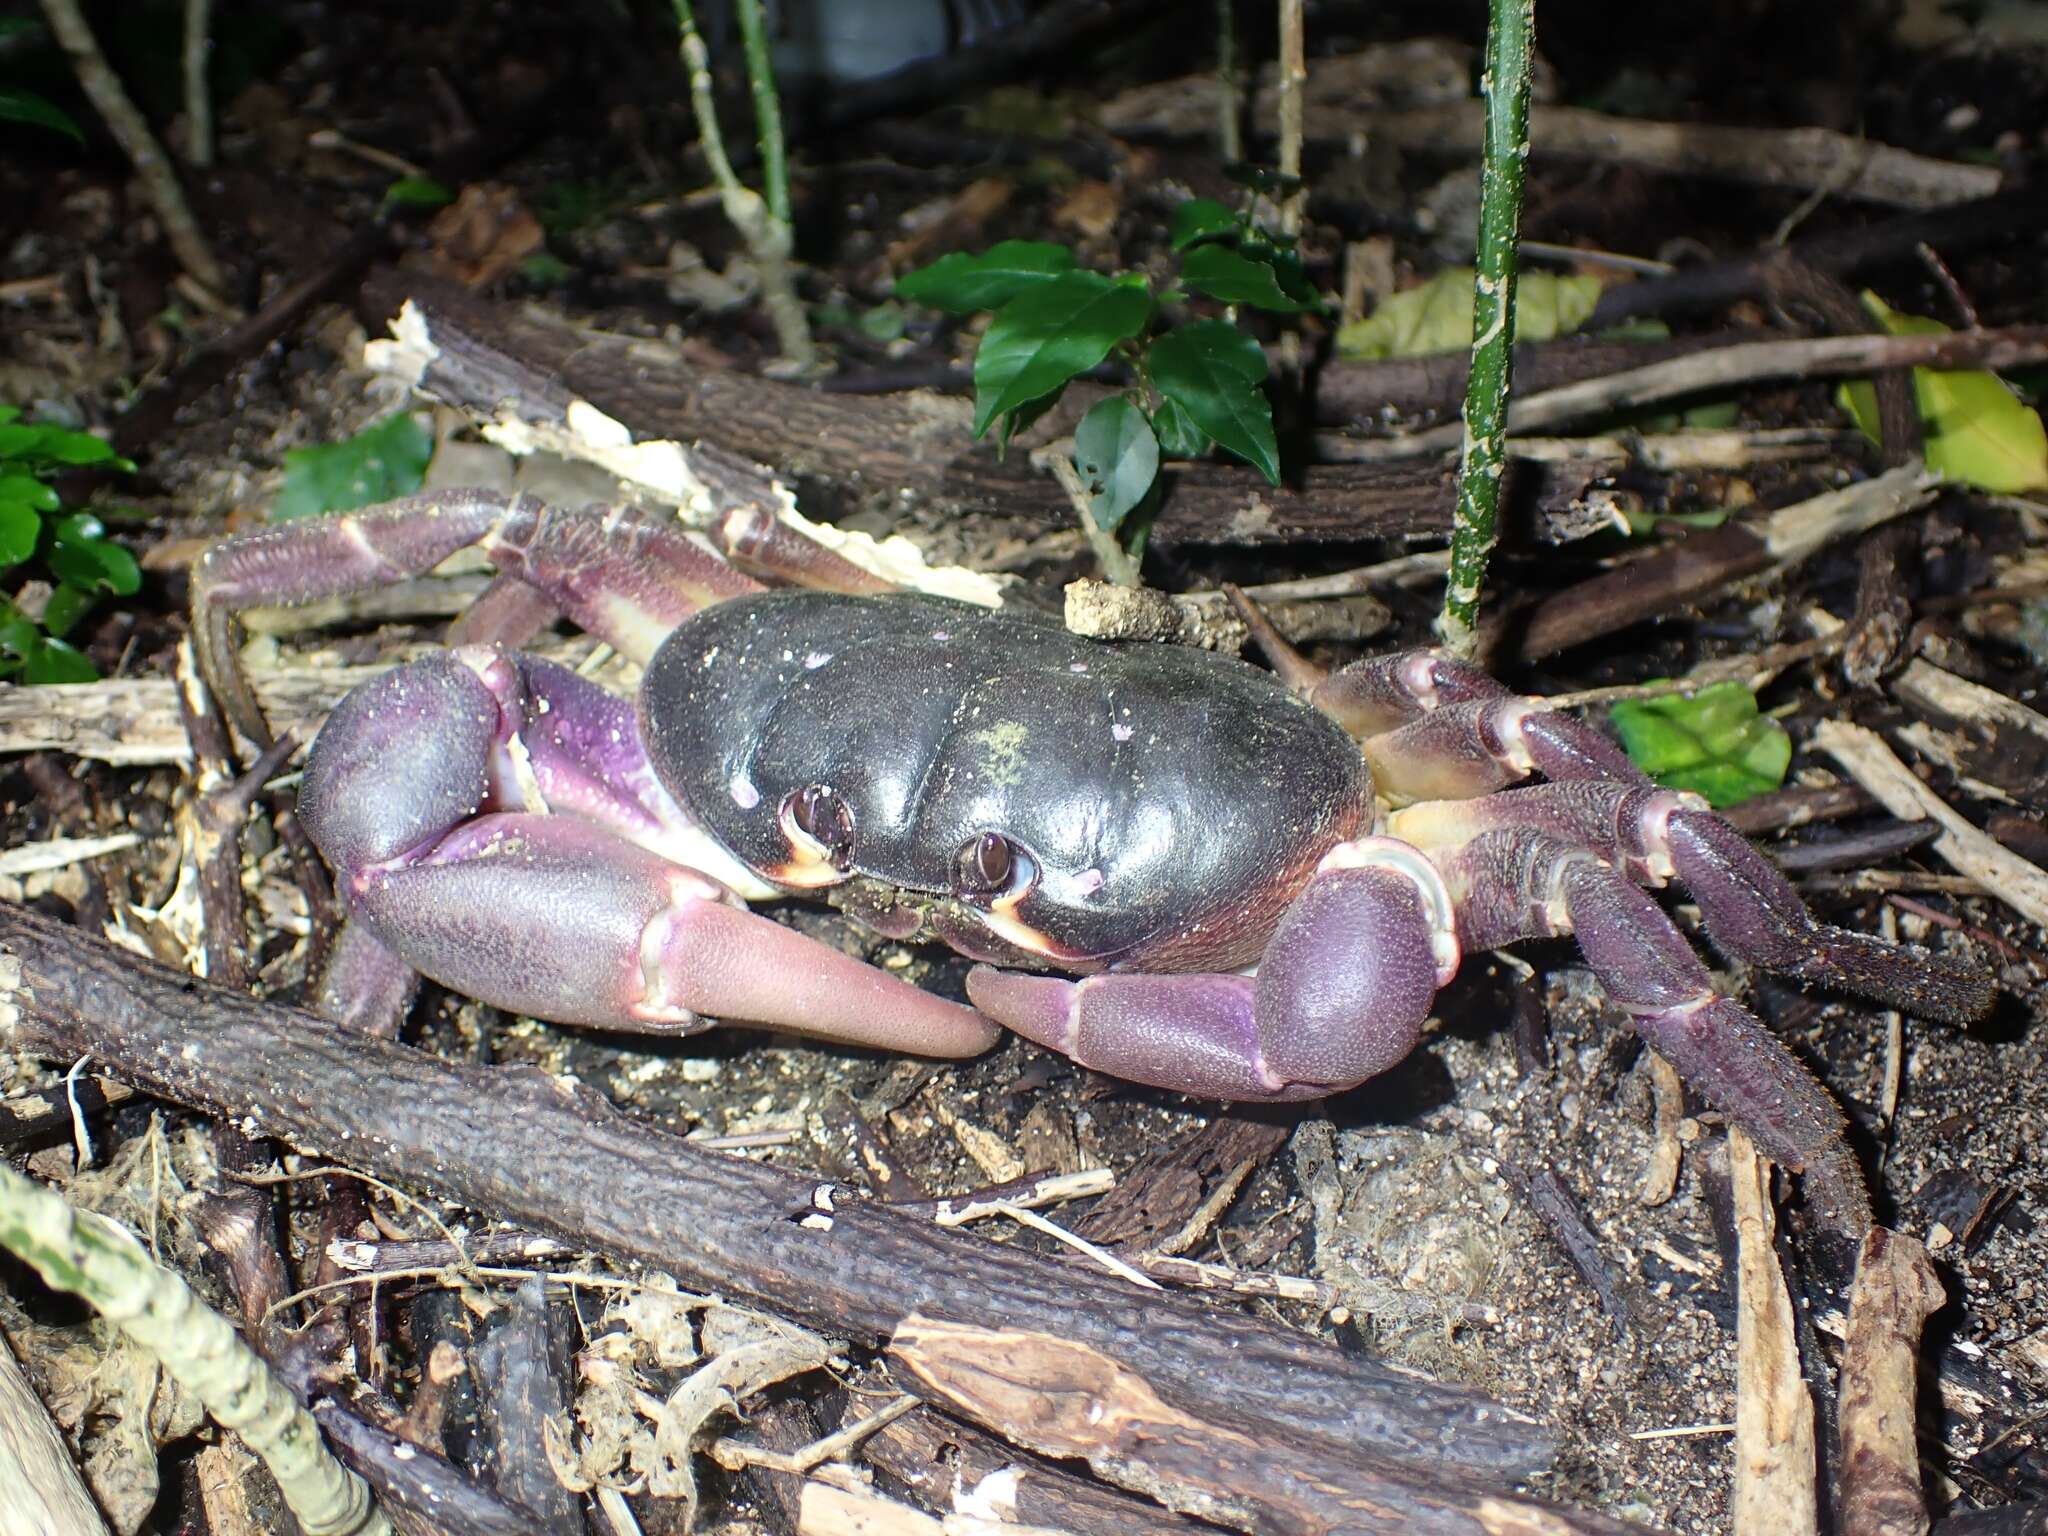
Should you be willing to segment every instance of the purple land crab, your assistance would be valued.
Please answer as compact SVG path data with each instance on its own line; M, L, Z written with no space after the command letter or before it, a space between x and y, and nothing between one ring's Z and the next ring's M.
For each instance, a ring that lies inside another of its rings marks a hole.
M232 716L260 740L261 714L232 660L232 614L252 604L305 601L415 574L474 544L506 574L457 628L462 644L359 685L332 713L307 758L298 814L336 874L351 926L431 979L501 1007L566 1024L683 1034L722 1018L939 1057L980 1053L1007 1027L1104 1073L1231 1101L1318 1098L1360 1083L1407 1056L1464 953L1570 932L1604 989L1691 1086L1795 1171L1829 1220L1860 1231L1870 1210L1838 1107L1770 1030L1726 995L1643 884L1682 883L1716 945L1737 960L1939 1018L1968 1019L1989 1006L1989 980L1963 964L1818 922L1765 857L1693 797L1657 789L1597 730L1427 650L1371 658L1327 675L1287 657L1284 676L1182 646L1085 641L1043 620L897 592L762 513L725 524L725 551L811 588L767 590L674 521L629 508L552 509L532 499L468 490L273 529L219 546L194 570L195 636ZM791 894L824 898L891 939L939 940L975 960L962 1007L748 910L747 902ZM635 702L514 648L561 612L646 668Z

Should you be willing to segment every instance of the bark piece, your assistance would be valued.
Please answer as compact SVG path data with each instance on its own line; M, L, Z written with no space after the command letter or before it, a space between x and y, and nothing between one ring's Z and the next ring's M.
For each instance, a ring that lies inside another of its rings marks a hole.
M1385 1533L1389 1536L1492 1536L1514 1530L1590 1536L1646 1531L1644 1527L1481 1486L1448 1465L1430 1467L1360 1451L1338 1456L1311 1442L1278 1442L1250 1433L1229 1413L1205 1419L1164 1403L1144 1379L1071 1335L993 1329L912 1315L897 1329L889 1347L890 1360L924 1394L1044 1455L1084 1459L1103 1478L1152 1496L1176 1511L1245 1530L1287 1536Z
M934 1509L988 1509L1023 1524L1056 1527L1085 1536L1202 1536L1211 1529L1137 1497L1027 1453L979 1429L927 1407L889 1424L863 1444L862 1459L918 1494Z
M1851 1294L1839 1403L1841 1462L1840 1518L1843 1536L1925 1536L1931 1526L1922 1492L1916 1432L1917 1352L1923 1325L1946 1302L1945 1293L1922 1243L1876 1226L1863 1239Z

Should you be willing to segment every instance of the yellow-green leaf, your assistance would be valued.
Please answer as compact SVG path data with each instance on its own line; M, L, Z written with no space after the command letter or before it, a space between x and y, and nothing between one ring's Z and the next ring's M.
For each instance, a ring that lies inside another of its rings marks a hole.
M1449 268L1420 286L1389 296L1370 317L1344 325L1338 332L1337 345L1341 357L1364 361L1467 349L1472 343L1474 280L1473 268ZM1576 330L1590 316L1601 292L1595 277L1526 272L1517 285L1517 337L1523 341L1547 340Z
M1924 438L1923 451L1929 468L1949 479L1989 492L2009 494L2048 487L2048 433L2038 412L2024 404L1996 374L1979 370L1939 371L1916 367L1912 373ZM1869 381L1857 380L1839 386L1837 400L1872 442L1880 441L1875 393ZM1864 304L1891 335L1944 334L1951 329L1937 320L1895 312L1873 293L1863 294Z

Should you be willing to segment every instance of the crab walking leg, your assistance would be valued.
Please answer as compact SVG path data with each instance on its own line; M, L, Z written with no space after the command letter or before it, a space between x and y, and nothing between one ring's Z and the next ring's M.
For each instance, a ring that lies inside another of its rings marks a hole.
M1437 856L1493 829L1540 834L1590 851L1654 886L1675 878L1698 901L1706 931L1726 954L1745 963L1817 984L1834 985L1920 1016L1966 1023L1987 1011L1994 995L1990 977L1965 964L1818 921L1779 871L1734 828L1686 795L1601 781L1568 781L1501 791L1480 799L1423 803L1392 813L1387 831Z
M1385 1071L1413 1051L1437 991L1456 971L1459 957L1448 892L1430 864L1405 844L1375 836L1332 849L1269 940L1256 975L1107 973L1076 981L975 967L967 991L977 1007L1011 1029L1099 1071L1155 1086L1228 1100L1287 1100L1323 1097Z
M234 664L233 616L250 606L298 604L366 589L426 572L462 548L480 545L500 567L535 587L587 629L643 663L670 629L708 603L761 588L671 519L633 508L553 509L533 497L475 490L421 494L353 513L283 525L212 548L194 565L192 595L199 658L238 728L258 741L269 739L252 691ZM508 627L533 623L530 612L497 621Z
M482 1000L556 1021L659 1033L702 1028L701 1015L747 1020L853 1042L938 1055L969 1055L992 1044L996 1031L981 1017L745 910L726 884L668 855L691 846L692 830L648 770L629 707L567 670L487 646L429 656L355 689L336 710L308 762L299 813L336 872L353 916L421 973Z
M1810 1195L1831 1223L1859 1234L1872 1218L1858 1164L1844 1139L1845 1121L1840 1108L1776 1035L1738 1004L1716 992L1705 966L1655 900L1617 869L1583 848L1516 827L1485 832L1436 857L1457 902L1459 938L1469 948L1491 948L1529 937L1572 934L1607 996L1629 1013L1636 1031L1714 1106L1743 1127L1775 1162L1806 1175Z
M1552 780L1608 779L1646 788L1650 782L1614 743L1586 723L1515 694L1475 668L1427 652L1415 651L1362 661L1308 687L1307 699L1359 738L1379 792L1394 804L1482 796L1538 773Z

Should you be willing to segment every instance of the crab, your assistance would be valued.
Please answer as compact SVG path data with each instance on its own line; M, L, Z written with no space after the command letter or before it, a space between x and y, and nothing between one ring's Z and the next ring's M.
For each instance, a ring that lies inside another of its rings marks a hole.
M474 544L504 573L444 650L362 683L337 706L309 749L299 816L330 865L358 945L498 1007L570 1025L684 1034L725 1019L936 1057L979 1054L1006 1028L1119 1078L1219 1100L1295 1100L1337 1094L1409 1055L1462 956L1536 936L1571 934L1607 994L1693 1088L1805 1181L1824 1219L1857 1232L1871 1211L1838 1107L1777 1036L1726 994L1645 887L1680 882L1717 947L1736 960L1942 1019L1968 1020L1989 1006L1989 980L1966 964L1819 922L1764 856L1694 797L1657 788L1598 730L1429 650L1378 656L1326 674L1282 650L1277 673L1181 646L1087 641L1032 617L899 592L756 511L722 526L724 551L806 587L765 588L675 522L632 508L554 509L531 498L478 491L426 496L231 541L204 555L194 573L195 637L231 715L260 741L262 716L233 662L233 614L251 604L307 601L422 571ZM824 899L891 940L939 940L972 960L964 1007L750 910L749 902L793 895ZM562 612L645 668L632 702L516 647Z

